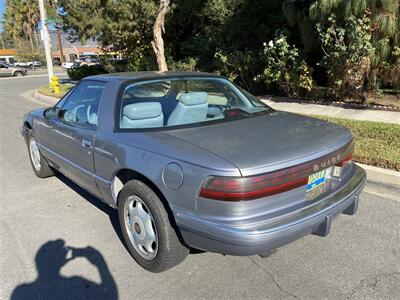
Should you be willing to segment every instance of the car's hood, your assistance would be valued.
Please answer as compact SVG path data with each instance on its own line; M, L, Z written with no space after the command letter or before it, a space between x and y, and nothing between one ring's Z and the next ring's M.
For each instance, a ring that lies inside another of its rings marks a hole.
M297 164L325 155L351 141L352 137L348 130L335 124L312 118L284 112L276 112L271 114L233 121L199 127L168 131L168 134L213 153L223 158L238 167L244 176L267 172Z

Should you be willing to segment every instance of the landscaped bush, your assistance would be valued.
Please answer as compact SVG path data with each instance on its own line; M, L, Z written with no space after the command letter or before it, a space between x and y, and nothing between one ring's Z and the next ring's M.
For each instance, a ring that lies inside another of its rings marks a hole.
M364 84L370 69L371 59L370 55L373 50L371 40L372 36L371 29L371 22L367 14L361 18L357 18L353 16L347 18L343 27L338 25L335 14L328 18L326 26L318 23L316 28L324 55L319 64L326 69L329 81L329 91L332 98L341 100L347 98L345 97L360 99L364 102L366 100Z
M263 73L257 77L260 80L265 82L269 86L276 83L282 91L284 91L287 96L292 97L297 97L302 91L309 91L312 89L313 83L311 75L311 70L307 63L302 59L297 48L288 44L287 37L283 34L277 34L274 40L269 41L269 43L264 45L264 51L265 67Z
M104 73L108 73L102 65L84 65L76 68L72 68L68 70L68 76L73 80L80 80L85 77L93 75L106 74Z
M168 62L168 66L170 71L195 71L197 70L197 66L198 60L195 58L189 57L189 58L177 61L175 61L171 58L169 58Z
M218 69L217 73L219 73L227 77L231 80L234 81L243 87L248 90L252 90L255 84L254 79L256 74L255 67L255 62L260 60L259 55L254 53L250 51L239 51L237 50L229 52L218 51L213 55L216 60L216 65Z

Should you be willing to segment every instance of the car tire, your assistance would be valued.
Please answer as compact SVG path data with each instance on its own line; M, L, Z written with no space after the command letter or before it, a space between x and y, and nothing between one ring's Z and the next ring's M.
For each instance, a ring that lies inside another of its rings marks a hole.
M22 77L23 76L23 72L19 71L15 71L17 72L14 72L14 76L17 77Z
M144 183L138 180L131 180L125 184L118 197L118 208L119 220L124 239L127 247L131 255L139 265L150 272L159 273L177 265L185 259L190 250L181 243L176 230L171 223L167 211L162 202L155 192L148 186Z
M32 168L36 176L40 178L46 178L54 175L54 171L53 170L48 164L40 152L36 143L32 130L29 130L26 135L26 141L28 149L29 158L31 163Z

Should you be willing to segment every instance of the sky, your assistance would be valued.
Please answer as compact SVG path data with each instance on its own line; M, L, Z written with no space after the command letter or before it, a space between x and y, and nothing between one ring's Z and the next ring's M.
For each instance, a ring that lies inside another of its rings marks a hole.
M3 15L5 8L5 0L0 0L0 33L3 30L2 25Z
M64 33L62 33L62 43L67 47L76 46L80 46L80 42L76 42L72 43L71 42L67 40L67 35ZM6 0L0 0L0 31L1 33L3 29L2 26L3 14L5 10L5 4ZM92 40L88 40L86 44L87 45L97 45L97 43L96 42ZM56 42L54 39L53 43L56 44ZM53 36L52 39L53 41ZM53 35L54 37L54 34Z

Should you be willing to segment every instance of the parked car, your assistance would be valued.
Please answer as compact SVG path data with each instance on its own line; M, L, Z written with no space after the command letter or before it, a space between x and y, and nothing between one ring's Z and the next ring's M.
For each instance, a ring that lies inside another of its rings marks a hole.
M366 179L366 171L351 162L355 142L349 130L329 122L295 114L273 110L223 77L205 73L173 72L138 72L86 77L52 108L35 110L25 115L21 132L26 141L34 174L42 178L50 176L57 170L106 203L118 210L120 226L129 252L141 267L153 272L161 272L179 263L194 249L232 255L266 255L276 248L309 234L325 236L329 233L332 220L340 214L355 215L358 206L360 194Z
M15 61L14 66L20 67L31 68L36 67L40 67L42 65L40 61L31 61L27 62L16 62Z
M27 69L25 68L12 66L12 65L5 62L0 62L0 76L18 76L16 77L22 76L27 74Z
M74 63L75 62L63 62L61 65L61 67L65 69L69 69L73 67Z
M100 65L100 63L98 59L90 58L79 58L74 61L74 66L72 67L77 67L85 65L91 66L94 65Z

